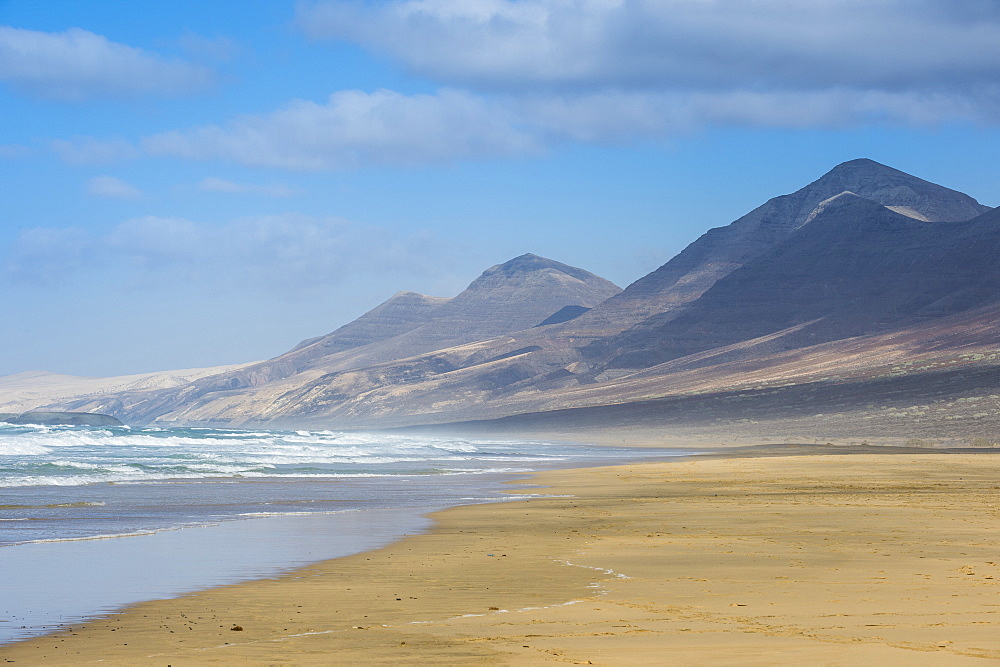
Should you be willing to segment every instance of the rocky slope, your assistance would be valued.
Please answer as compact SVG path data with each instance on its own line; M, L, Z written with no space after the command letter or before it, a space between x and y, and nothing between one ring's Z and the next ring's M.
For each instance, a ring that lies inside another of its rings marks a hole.
M776 351L887 330L984 306L1000 298L1000 214L994 210L962 224L918 221L848 192L821 203L809 220L785 240L718 281L698 299L673 313L657 315L590 348L592 353L608 358L608 368L645 368L669 360L755 338L800 325L796 330L772 341L771 349Z
M575 320L567 333L607 335L618 332L651 316L671 311L698 298L718 280L772 248L795 232L814 216L822 203L844 192L849 192L918 220L938 222L968 220L990 210L967 195L926 181L868 159L857 159L839 165L815 181L793 193L773 198L725 227L711 229L660 268L631 284L620 294Z
M409 357L421 353L490 338L534 327L567 306L591 308L622 291L616 285L589 272L529 253L488 269L462 292L440 307L426 323L403 334L387 340L379 346L366 348L363 354L352 358L350 366L355 367Z
M326 335L303 341L290 351L272 359L203 378L181 389L183 396L173 392L166 392L163 397L172 400L189 400L208 393L251 388L281 380L316 367L334 367L336 359L344 357L343 353L360 348L368 348L413 330L432 320L436 312L451 299L444 297L434 297L411 292L399 292L389 299L351 322Z
M311 359L378 342L402 334L426 323L439 308L451 299L444 297L434 297L412 292L398 292L389 299L360 317L329 334L301 342L288 354Z

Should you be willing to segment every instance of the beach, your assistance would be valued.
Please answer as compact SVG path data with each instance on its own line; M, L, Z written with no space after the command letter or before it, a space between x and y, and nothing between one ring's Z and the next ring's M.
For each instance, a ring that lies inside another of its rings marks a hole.
M308 564L370 550L426 529L428 513L453 506L509 500L505 483L539 470L609 464L682 455L680 451L648 448L635 449L533 441L318 431L298 431L9 425L0 427L0 572L17 573L0 579L0 645L38 636L142 602L285 573Z
M558 664L758 664L892 662L910 664L952 664L1000 659L1000 559L995 548L1000 520L1000 459L994 453L928 453L841 454L836 447L800 448L812 455L725 456L544 472L530 479L550 495L509 503L457 507L435 513L432 529L377 550L315 564L284 575L142 604L49 636L1 647L0 657L23 664L203 664L237 662L256 664Z

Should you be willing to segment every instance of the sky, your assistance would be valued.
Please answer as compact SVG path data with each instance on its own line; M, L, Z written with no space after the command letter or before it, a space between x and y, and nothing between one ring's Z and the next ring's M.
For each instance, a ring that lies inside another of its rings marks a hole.
M1000 3L993 0L345 0L146 0L0 0L0 167L3 177L0 229L0 375L36 370L94 377L239 363L277 356L305 338L326 334L402 290L451 297L488 267L528 251L592 271L624 287L667 261L708 229L727 224L772 197L794 191L845 160L867 157L965 193L992 207L1000 203Z

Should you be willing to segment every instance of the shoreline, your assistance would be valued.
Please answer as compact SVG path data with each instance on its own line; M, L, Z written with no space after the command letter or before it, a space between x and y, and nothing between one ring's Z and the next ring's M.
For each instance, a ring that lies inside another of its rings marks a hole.
M988 555L1000 521L993 501L1000 458L991 452L953 453L938 451L821 452L827 456L795 456L787 445L782 453L721 451L664 462L546 471L517 482L545 485L511 492L551 494L516 503L460 506L434 513L432 529L373 551L317 563L284 575L147 603L47 636L0 647L0 657L53 664L112 663L229 661L307 664L329 661L387 663L418 658L432 662L643 662L669 649L673 660L704 661L729 645L737 663L898 659L913 663L1000 657L1000 644L987 629L1000 618L1000 566ZM930 616L957 616L942 631Z
M536 459L515 455L516 464L486 458L464 471L448 475L408 475L330 478L322 481L293 478L221 478L183 479L146 486L102 484L82 490L87 502L58 503L55 507L82 507L92 514L79 519L77 509L60 519L65 536L0 546L0 570L19 574L0 583L0 646L40 636L150 600L167 599L210 588L275 576L315 563L373 549L427 528L429 513L452 506L512 500L507 482L515 483L534 472L555 467L606 465L644 458L655 460L677 456L677 451L625 450L576 445L570 448L555 445ZM105 515L117 517L119 509L131 516L136 506L156 513L162 525L121 533L92 532L93 525L105 529ZM8 538L17 532L8 525Z
M175 598L190 593L294 571L306 565L379 548L405 536L422 532L429 526L426 508L395 508L266 516L164 529L141 534L92 537L29 543L0 548L0 571L19 573L0 584L0 654L11 643L42 637L67 627L122 611L144 601Z

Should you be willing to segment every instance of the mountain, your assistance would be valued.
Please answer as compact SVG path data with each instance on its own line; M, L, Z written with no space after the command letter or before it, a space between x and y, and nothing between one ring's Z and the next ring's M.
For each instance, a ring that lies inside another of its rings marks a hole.
M313 356L319 351L330 354L388 339L413 329L425 323L434 311L451 299L447 297L434 297L412 292L398 292L388 300L349 323L329 334L303 341L290 352L311 349Z
M584 271L529 254L490 268L458 296L443 300L404 292L330 335L308 340L275 359L164 391L129 392L60 403L57 408L101 412L139 422L338 428L396 427L478 420L487 428L600 428L730 428L735 421L792 429L826 413L835 426L839 415L890 433L923 428L970 435L992 423L986 416L1000 413L1000 395L993 394L1000 367L1000 212L959 193L868 160L846 162L795 193L775 198L727 226L710 230L676 257L623 291ZM960 406L981 406L961 413L964 431L943 421ZM919 422L927 414L939 415L934 423ZM916 415L911 423L898 421L900 415Z
M197 390L201 392L247 388L282 379L317 366L322 366L326 361L350 350L376 345L417 328L430 321L438 310L451 299L444 297L434 297L412 292L399 292L392 297L356 319L328 334L303 341L290 351L273 359L248 366L229 373L223 373L205 379L198 383Z
M588 271L528 253L489 268L454 298L429 297L411 292L401 292L354 321L325 336L304 341L286 354L233 371L207 377L179 388L156 392L123 393L110 398L84 396L68 403L79 406L96 406L132 421L171 420L241 423L252 419L283 394L295 390L328 373L382 364L436 350L486 339L533 327L569 305L587 309L621 291L616 285Z
M1000 373L1000 208L963 223L933 223L916 220L854 195L845 194L834 198L792 237L720 281L675 317L653 318L603 342L605 356L583 371L581 362L546 366L554 351L524 347L497 353L525 342L521 335L497 345L474 344L437 351L392 364L328 374L286 396L274 417L366 427L444 422L617 404L616 413L632 419L624 404L679 396L724 394L732 400L754 398L731 393L816 382L855 385L858 399L885 401L889 393L905 390L920 407L920 379L941 397L958 396L974 405L963 390L989 391L984 400L997 401L992 383ZM708 398L672 403L675 423L683 422L683 407L692 419L708 409L718 419L742 404L723 401L714 403ZM830 392L836 413L850 406L851 389ZM976 364L984 369L982 378L937 373ZM626 374L600 377L607 366L632 366ZM562 428L582 419L581 412L565 412ZM786 407L760 400L757 407L776 413ZM971 416L981 420L986 413L969 410ZM644 407L647 422L655 411Z
M239 375L248 379L237 383L229 382L228 388L253 386L311 369L344 369L389 361L468 342L486 339L532 327L565 308L589 308L622 291L616 285L587 271L528 253L487 269L462 292L453 298L432 297L410 292L401 292L369 312L329 334L302 342L288 353L241 371Z
M142 392L186 386L200 378L228 373L253 364L240 364L205 368L166 371L123 376L98 378L73 376L40 371L29 371L0 377L0 412L17 413L32 411L39 407L75 399L81 396L110 396L130 392Z
M606 335L620 331L653 315L673 310L698 298L717 281L787 238L808 222L823 202L844 192L849 192L915 219L932 222L969 220L990 210L967 195L926 181L868 159L858 159L840 164L817 180L791 194L775 197L725 227L711 229L663 266L628 286L623 292L574 321L571 331L578 334Z
M802 327L772 343L772 350L825 342L905 326L987 305L1000 298L1000 215L994 209L968 222L948 223L920 221L853 194L844 193L822 203L796 233L718 281L699 298L677 311L652 317L592 347L612 356L607 366L618 368L643 368L691 354L756 338L798 325Z
M0 423L6 423L18 425L72 426L91 426L96 427L123 426L121 422L112 416L88 413L64 412L26 412L19 414L6 414L0 413Z
M614 391L626 392L627 376L673 359L689 359L684 371L905 327L990 304L998 298L992 276L998 276L996 212L963 195L866 160L846 163L793 195L776 198L714 235L720 242L697 241L679 257L701 257L701 262L686 262L688 286L716 272L696 297L664 307L655 293L631 314L655 312L619 334L601 335L606 328L586 329L585 320L593 313L623 306L626 293L638 294L683 263L676 259L609 300L573 319L483 343L445 348L392 363L331 372L282 397L280 408L268 411L269 417L367 425L467 418L560 407L598 395L605 401L617 401ZM930 221L937 217L978 215L972 222ZM882 200L874 201L843 189L849 186ZM715 259L729 257L724 276ZM658 381L669 384L671 371L666 369ZM692 356L718 349L697 362Z
M593 307L621 291L616 285L587 271L528 253L487 269L462 292L441 306L424 324L373 348L366 349L364 355L351 361L351 366L383 362L531 328L568 306Z
M486 339L532 327L567 309L588 309L621 291L616 285L587 271L528 253L489 268L460 293L453 298L431 297L411 292L401 292L379 306L330 334L302 342L291 351L247 371L274 379L312 368L348 368L389 361L468 342Z

